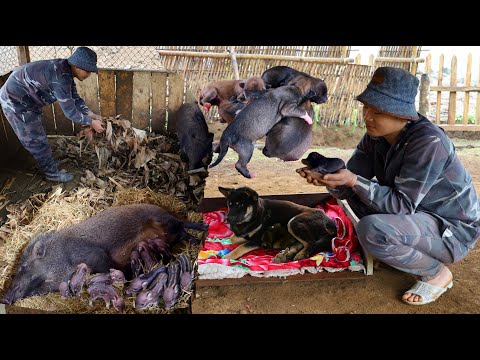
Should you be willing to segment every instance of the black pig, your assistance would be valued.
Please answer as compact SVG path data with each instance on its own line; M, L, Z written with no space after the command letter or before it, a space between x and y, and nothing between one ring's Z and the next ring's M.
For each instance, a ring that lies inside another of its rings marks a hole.
M184 222L170 214L165 210L155 205L149 204L135 204L111 207L75 225L56 231L40 234L32 239L22 255L17 272L2 302L8 304L25 297L58 291L60 283L71 273L79 263L85 263L90 269L92 273L105 273L114 268L122 271L126 277L131 273L130 264L130 254L133 248L141 241L156 237L160 234L164 234L165 240L172 247L180 241L191 241L193 237L186 232L186 228L206 231L209 225L201 223Z
M199 107L197 101L183 104L179 109L177 113L176 126L176 133L178 137L181 149L182 157L188 159L188 169L191 170L207 166L211 160L210 156L207 164L203 164L202 161L208 154L212 152L212 145L214 134L208 131L208 127L203 114Z

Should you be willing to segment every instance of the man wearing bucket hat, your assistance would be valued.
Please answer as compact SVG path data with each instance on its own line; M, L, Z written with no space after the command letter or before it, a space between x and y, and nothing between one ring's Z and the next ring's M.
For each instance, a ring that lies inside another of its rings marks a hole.
M296 171L309 182L318 186L325 186L334 197L346 200L360 219L356 229L360 243L365 249L379 260L393 267L416 276L418 280L401 298L406 304L423 305L434 301L453 285L453 275L447 266L464 258L480 237L480 214L479 201L470 175L456 155L454 145L442 129L415 110L415 100L419 81L415 76L402 69L390 67L380 67L375 71L367 88L355 98L363 104L363 116L366 126L366 132L347 164L347 169L343 169L334 174L323 174L312 172L306 166Z
M60 106L66 117L76 123L83 125L89 125L97 132L104 132L102 117L92 112L86 105L84 100L77 94L74 77L82 81L89 77L92 72L98 72L97 65L97 56L94 51L86 47L80 47L68 58L36 61L20 66L14 70L0 90L0 103L6 117L23 146L30 152L35 159L40 169L48 180L59 182L66 182L72 180L73 176L63 171L59 171L57 162L53 159L51 149L42 122L42 107L58 101Z

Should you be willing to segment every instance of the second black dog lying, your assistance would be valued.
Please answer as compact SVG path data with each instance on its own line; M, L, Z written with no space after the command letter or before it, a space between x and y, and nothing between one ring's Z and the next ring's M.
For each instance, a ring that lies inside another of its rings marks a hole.
M311 152L306 159L301 159L302 163L308 166L310 170L318 172L324 174L328 174L335 173L340 170L347 168L343 160L339 158L329 158L322 155L317 152Z
M335 222L331 219L321 210L297 204L289 201L265 199L259 197L258 193L247 187L243 187L235 189L219 187L219 191L226 197L228 209L227 220L234 235L230 240L240 245L231 252L224 256L224 258L237 259L251 250L262 248L283 250L274 258L275 263L300 260L310 257L319 252L331 250L331 239L337 235L337 228Z

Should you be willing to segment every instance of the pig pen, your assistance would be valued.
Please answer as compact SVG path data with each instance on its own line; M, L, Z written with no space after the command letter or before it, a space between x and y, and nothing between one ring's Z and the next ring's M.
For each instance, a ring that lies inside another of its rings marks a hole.
M144 71L102 70L81 83L77 81L77 89L88 105L93 111L102 115L106 121L106 133L97 135L88 128L80 128L64 117L57 103L44 109L44 123L54 155L60 166L74 175L74 180L63 185L44 180L35 170L35 163L30 154L23 149L4 116L0 114L4 132L0 133L1 156L0 161L0 260L0 295L4 294L15 272L21 252L28 242L36 233L63 228L79 222L111 206L139 203L155 204L169 211L179 219L195 222L202 221L202 215L197 212L203 193L207 170L189 171L179 154L179 146L174 130L176 112L182 103L184 95L183 78L175 73ZM61 298L57 292L46 295L30 297L5 306L7 313L39 312L82 313L117 313L113 308L107 309L104 303L98 302L89 307L86 293L79 298ZM171 310L159 308L146 309L141 313L191 313L191 304L195 291L195 283L190 290L182 292ZM175 255L186 254L190 259L195 272L199 246L181 243L172 251ZM135 313L132 298L125 298L126 308L124 313ZM190 234L200 240L205 236L201 231L187 230ZM211 153L205 158L205 162L211 162ZM9 74L1 78L1 86Z

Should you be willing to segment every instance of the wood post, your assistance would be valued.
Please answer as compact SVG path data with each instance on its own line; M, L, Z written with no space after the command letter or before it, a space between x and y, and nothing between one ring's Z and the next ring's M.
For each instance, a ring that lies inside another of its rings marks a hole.
M23 65L30 62L29 46L17 46L17 53L18 61L19 65Z
M426 117L428 117L429 111L429 98L428 100L430 89L430 80L428 74L425 73L421 75L420 88L419 113L420 113Z
M454 91L450 92L449 100L448 119L448 124L455 124L456 120L456 93L457 92ZM456 86L457 84L457 59L455 55L452 56L451 65L450 82L450 86Z
M463 123L464 125L468 125L469 105L470 92L465 90L464 106L463 119ZM465 81L465 85L466 87L470 86L471 80L472 55L470 52L467 59L467 67Z
M232 66L235 80L239 80L240 79L239 74L238 65L234 46L231 46L229 49L231 57Z
M440 124L441 106L441 91L437 91L436 115L435 123ZM443 76L443 70L444 56L443 53L440 57L439 61L438 80L438 86L442 86Z

